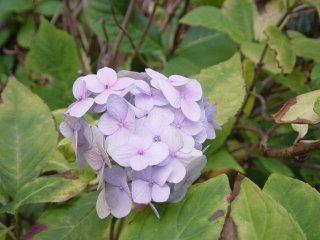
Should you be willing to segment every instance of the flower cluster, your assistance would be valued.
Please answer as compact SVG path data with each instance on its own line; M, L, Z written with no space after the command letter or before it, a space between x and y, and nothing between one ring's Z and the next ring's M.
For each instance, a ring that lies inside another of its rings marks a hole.
M167 77L153 70L149 69L142 73L123 71L116 73L113 69L105 67L92 74L78 78L74 83L72 91L76 101L70 105L60 126L60 131L65 137L72 138L77 161L80 167L87 163L97 172L100 180L99 185L101 189L96 205L99 218L107 217L110 213L117 218L125 217L131 211L133 204L150 204L154 210L153 203L166 202L177 202L183 198L189 186L199 177L206 160L201 150L203 142L207 139L215 139L215 130L219 127L214 121L216 112L214 107L203 97L201 85L196 80L177 75ZM100 118L94 126L90 126L82 117L88 111L101 114Z

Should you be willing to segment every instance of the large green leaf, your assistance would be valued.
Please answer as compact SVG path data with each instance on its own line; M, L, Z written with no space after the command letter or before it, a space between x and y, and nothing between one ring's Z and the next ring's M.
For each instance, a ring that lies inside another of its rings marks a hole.
M241 50L244 55L252 61L257 64L260 61L265 45L264 43L248 42L243 42L241 45ZM276 60L276 57L274 52L269 49L268 49L263 60L263 69L268 71L272 73L280 73L281 71Z
M269 178L264 187L262 191L269 195L284 207L299 224L301 228L304 232L308 240L314 240L319 239L320 233L319 223L320 207L320 194L313 188L309 185L301 181L287 177L277 174L272 174Z
M271 0L267 1L263 1L257 2L257 3L253 9L255 39L260 41L266 39L265 30L270 26L274 26L278 24L286 14L287 10L295 4L296 0Z
M128 219L128 223L120 239L123 240L132 240L151 239L155 240L172 239L183 239L194 240L199 239L206 240L219 239L221 230L223 225L227 210L227 205L226 197L230 192L228 180L225 175L220 175L220 176L196 185L190 189L187 195L182 202L174 204L166 204L162 206L159 206L160 219L157 219L153 212L149 210L134 215Z
M52 154L57 144L57 134L52 116L48 108L39 97L33 94L25 87L13 78L10 78L6 87L2 95L3 102L0 106L0 175L1 183L6 193L12 196L25 184L30 181L38 175L46 161Z
M284 175L293 177L294 175L291 169L283 163L276 159L270 158L259 157L255 162L257 164L265 171L269 174L270 173L279 173Z
M278 62L284 73L291 73L295 64L296 58L296 56L294 50L291 45L289 40L277 27L273 26L269 26L266 30L265 32L268 38L268 46L276 52L276 58Z
M239 43L253 40L253 0L227 0L224 2L225 14L229 22L230 26L229 27L229 33L232 39Z
M74 197L84 190L88 183L83 178L77 179L69 179L57 176L52 177L41 177L37 178L23 186L17 193L13 202L10 203L2 209L0 209L13 214L19 207L26 204L35 203L58 202L64 202Z
M315 101L320 95L320 90L314 90L316 91L309 92L298 96L292 99L288 100L280 110L274 116L275 121L279 123L286 123L307 124L315 124L320 122L320 116L315 113L313 109Z
M35 39L31 46L31 49L26 58L26 65L32 75L38 82L34 88L34 91L39 94L39 96L45 100L51 108L55 108L64 107L71 99L71 87L76 77L79 66L78 58L74 41L67 33L57 29L48 22L42 18L40 27Z
M217 109L217 122L222 125L235 115L241 106L245 96L246 92L245 88L245 84L242 72L242 68L239 55L237 52L233 57L226 61L203 70L200 73L200 74L195 78L199 80L202 85L205 96L209 98L212 103L216 105Z
M300 36L298 36L291 39L291 43L297 55L298 56L316 61L316 62L320 62L320 39L313 39Z
M305 75L305 74L298 70L294 69L292 73L288 74L278 74L273 76L276 81L281 84L287 87L291 90L299 94L307 92L309 89L307 83L306 85L307 78Z
M252 10L253 6L251 0L227 0L224 4L224 12L217 8L213 7L205 6L196 8L181 19L181 22L193 26L200 26L211 29L215 29L229 34L230 37L235 41L239 43L247 41L251 41L253 38L253 31Z
M320 115L320 96L318 97L317 98L314 104L314 108L313 109L316 114L318 114L319 117Z
M213 154L207 156L207 163L204 169L204 171L209 171L219 169L230 169L238 171L244 173L244 169L238 164L236 160L227 150L223 149L222 149L217 152Z
M255 239L307 239L297 223L287 211L287 210L264 192L256 185L247 178L242 181L240 191L238 195L231 205L231 212L230 216L234 221L239 239L244 239L248 240Z
M51 239L60 240L65 239L72 240L86 239L95 240L102 240L105 232L106 232L108 225L108 220L102 220L97 216L96 207L97 193L90 193L83 196L67 205L55 206L45 211L37 222L44 230L33 237L34 240L53 240Z
M174 56L165 64L164 69L164 73L169 75L172 74L179 74L187 76L193 75L199 73L201 69L206 68L219 63L228 59L233 55L236 50L236 45L227 35L220 32L211 32L208 34L197 38L187 42L182 42L181 47L176 50ZM187 36L197 34L197 28L191 28Z
M230 25L229 21L226 17L222 12L221 10L215 7L203 6L202 6L193 10L183 17L180 21L182 23L187 24L193 26L200 26L211 29L215 29L223 32L228 33L228 29Z

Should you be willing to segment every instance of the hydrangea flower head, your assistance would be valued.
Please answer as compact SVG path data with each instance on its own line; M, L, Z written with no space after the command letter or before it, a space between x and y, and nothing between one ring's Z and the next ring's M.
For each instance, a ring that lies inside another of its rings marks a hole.
M73 88L73 93L76 100L70 106L65 114L65 119L60 126L61 133L72 140L78 164L82 167L86 163L98 174L100 191L97 201L96 207L99 218L104 218L111 214L118 218L126 217L131 211L134 204L148 204L155 210L154 203L180 201L186 193L188 188L199 176L206 162L202 149L202 145L205 139L215 139L215 130L220 127L214 121L216 110L202 95L202 87L196 80L177 75L167 77L162 74L151 69L146 69L146 72L139 73L130 71L121 71L117 73L112 69L105 67L92 74L78 78L75 82ZM87 112L92 112L99 116L94 125L89 125L82 116Z

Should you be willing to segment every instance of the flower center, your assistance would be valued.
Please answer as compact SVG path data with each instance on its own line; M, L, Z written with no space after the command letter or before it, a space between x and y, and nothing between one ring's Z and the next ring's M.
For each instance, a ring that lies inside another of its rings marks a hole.
M137 154L140 155L144 155L144 150L140 149L142 150L138 150Z
M153 141L156 142L160 142L161 141L161 137L158 135L156 135L153 137Z

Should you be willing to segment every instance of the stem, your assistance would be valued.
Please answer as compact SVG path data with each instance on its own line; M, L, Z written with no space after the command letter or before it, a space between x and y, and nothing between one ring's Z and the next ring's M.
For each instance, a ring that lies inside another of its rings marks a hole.
M259 60L254 70L254 75L252 83L247 91L247 93L242 105L240 109L236 119L235 124L236 125L238 124L242 115L243 110L246 105L249 98L250 93L254 88L258 79L258 76L261 70L262 70L264 58L265 58L268 48L268 44L266 43L264 47ZM284 15L275 26L279 27L283 24L287 17L295 7L295 5L294 5L290 7Z
M117 220L115 217L112 217L110 225L109 238L111 240L115 240L114 235L115 228L115 224Z
M130 35L127 31L128 24L134 9L134 7L136 0L131 0L128 7L124 18L122 24L120 24L116 16L116 11L114 6L112 0L108 0L111 8L112 16L116 24L119 28L119 30L115 40L113 51L110 59L109 65L113 65L115 60L117 57L119 50L120 45L124 35L126 35L128 39L134 50L136 50L136 47L133 40Z
M8 227L1 222L0 223L0 227L4 230L5 234L7 234L11 239L16 240L17 240L17 239L11 230L13 229L13 226L9 227Z
M118 240L120 236L121 231L124 223L124 219L121 219L118 224L117 230L115 236L115 240Z

